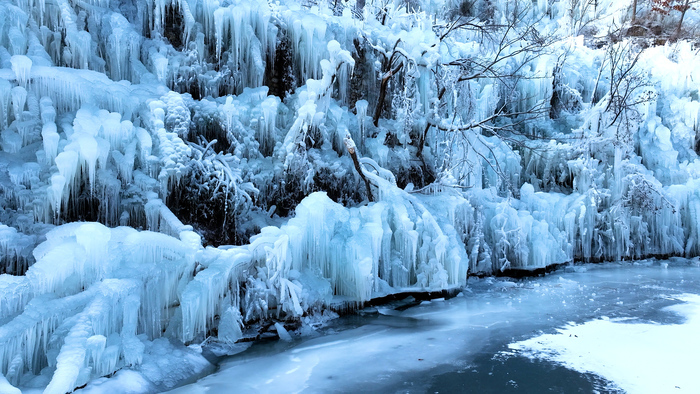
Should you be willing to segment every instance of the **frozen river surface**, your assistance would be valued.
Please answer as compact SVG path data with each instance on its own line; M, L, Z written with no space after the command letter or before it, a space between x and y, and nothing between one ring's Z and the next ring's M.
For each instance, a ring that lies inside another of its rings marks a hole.
M458 297L444 301L436 300L405 309L392 305L368 309L357 315L336 319L316 336L296 339L291 342L273 341L255 344L244 352L223 360L217 372L176 391L180 393L287 392L421 392L528 393L561 392L699 393L700 389L696 368L700 363L700 269L698 261L679 260L597 265L559 271L545 277L514 281L499 279L470 279L468 287Z

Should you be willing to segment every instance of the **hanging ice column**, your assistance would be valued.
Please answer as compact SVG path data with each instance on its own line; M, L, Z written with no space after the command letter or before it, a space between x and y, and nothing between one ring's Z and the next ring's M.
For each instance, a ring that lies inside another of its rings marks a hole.
M239 0L227 7L222 7L213 11L213 21L214 33L216 40L216 56L220 59L223 52L228 52L229 63L232 70L239 70L242 74L236 93L241 93L244 87L257 87L262 85L267 61L273 61L276 43L276 28L270 23L271 11L267 2ZM211 12L211 8L207 9Z
M263 114L259 130L256 137L260 144L260 151L266 156L272 155L276 142L276 128L278 109L280 102L279 98L272 96L268 96L260 105Z
M56 112L51 99L47 97L43 97L40 102L41 110L41 116L43 124L41 135L43 140L44 156L47 164L52 165L58 153L58 150L60 137L57 131L57 127L54 121L55 121Z
M27 99L28 92L25 88L20 86L12 87L11 94L13 113L15 120L19 120L21 115L24 110Z
M364 151L364 144L366 133L367 120L367 116L368 102L365 100L358 100L355 105L357 121L358 121L358 125L359 135L353 136L354 140L359 142L359 147L361 151Z
M320 62L327 54L325 53L327 24L324 19L311 13L306 13L302 14L289 10L283 15L286 18L287 32L288 37L292 44L293 52L295 54L296 68L300 80L315 79L321 77L322 70L319 68Z
M60 126L68 138L67 143L62 143L54 122L55 114L51 101L47 96L41 99L42 117L47 121L44 125L42 131L44 151L44 160L49 164L54 162L58 171L50 177L46 198L48 211L53 213L53 217L36 218L50 222L54 222L61 218L61 212L69 208L80 209L77 199L84 184L90 196L99 200L98 212L90 213L109 225L117 225L120 212L120 190L122 183L131 183L135 164L137 146L139 141L134 139L137 132L130 121L122 121L120 113L98 110L93 107L84 107L77 111L73 124L65 123ZM139 148L150 156L150 139L146 137ZM62 151L56 154L60 146ZM149 161L143 160L144 165Z
M248 247L244 246L239 248L234 248L223 251L219 250L208 250L206 254L207 264L206 268L197 274L193 281L188 284L180 297L182 316L182 329L178 337L185 343L191 341L198 335L204 336L214 324L216 315L222 316L219 325L219 338L232 343L241 337L240 325L242 325L237 290L234 294L230 294L231 289L238 289L239 283L245 279L242 274L252 265L252 254L248 251ZM230 332L228 336L221 335L226 331ZM226 321L226 316L230 317L230 321Z
M298 96L299 106L296 117L285 138L284 144L285 166L288 168L296 157L293 153L296 149L301 149L309 127L316 125L323 121L330 104L333 87L337 77L337 72L342 68L350 69L350 74L356 63L349 51L343 50L337 41L332 40L326 45L329 53L329 59L324 59L319 62L324 74L320 80L308 79L304 90L303 87Z
M163 35L166 18L166 7L168 6L177 12L179 12L184 22L184 28L182 42L186 47L190 40L196 21L194 16L190 8L190 0L148 0L148 6L154 8L152 24L154 30Z
M11 61L12 69L14 73L18 83L20 85L26 89L29 81L32 64L32 60L26 56L22 55L16 55L11 57Z
M323 193L314 193L308 197L297 207L296 216L280 228L270 227L263 228L260 234L252 239L250 248L255 260L263 262L267 270L259 271L260 279L270 283L277 291L277 315L300 317L304 311L316 304L327 305L333 293L349 297L352 301L362 302L370 299L378 276L378 269L384 232L381 223L383 204L349 210L333 202ZM310 280L300 281L299 274L306 276ZM314 282L316 288L304 289ZM310 292L314 293L314 297L303 297ZM320 277L312 279L319 273Z
M89 32L79 30L76 23L77 17L73 8L68 0L57 0L57 4L60 10L62 25L65 30L65 35L64 39L69 50L68 52L63 54L64 61L70 66L74 68L88 69L90 63L92 39Z
M4 130L9 125L10 121L11 93L12 86L8 80L0 78L0 130Z
M138 73L134 72L134 63L140 64L139 60L141 45L141 36L134 29L124 16L117 13L112 13L108 20L111 33L105 45L109 48L106 54L108 61L111 79L118 81L125 79L134 82L138 82L139 77Z

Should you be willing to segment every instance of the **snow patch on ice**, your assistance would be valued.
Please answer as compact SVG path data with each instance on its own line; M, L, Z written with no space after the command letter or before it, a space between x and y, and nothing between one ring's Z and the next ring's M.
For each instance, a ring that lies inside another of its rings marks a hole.
M569 325L557 330L558 334L548 334L508 345L512 349L528 357L545 359L556 362L582 373L594 373L608 380L629 393L696 392L700 391L700 385L695 377L696 354L700 354L700 342L694 340L700 327L700 296L692 294L684 294L673 298L683 302L664 309L680 315L686 319L685 323L668 325L649 323L641 323L626 319L600 319L577 325Z

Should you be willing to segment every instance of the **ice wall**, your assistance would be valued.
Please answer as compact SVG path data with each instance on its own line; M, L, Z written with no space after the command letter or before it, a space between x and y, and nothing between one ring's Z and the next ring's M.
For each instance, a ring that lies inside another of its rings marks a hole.
M443 289L464 284L468 262L465 252L440 226L452 221L448 228L457 226L459 205L445 217L435 217L418 201L395 188L395 197L403 195L409 203L398 203L395 198L360 208L346 208L332 201L323 193L312 194L299 205L296 216L281 227L267 227L246 246L232 249L202 248L199 236L180 224L179 239L167 235L121 227L110 229L98 223L74 223L57 227L46 235L46 241L34 250L35 262L19 282L14 276L0 275L3 291L3 317L10 320L0 328L0 365L10 382L17 384L26 371L38 374L44 367L55 368L46 392L64 392L86 383L90 376L109 374L124 366L138 367L146 341L165 335L187 342L204 338L217 323L215 316L232 312L233 324L239 325L262 318L294 319L314 309L328 307L335 297L361 303L375 297L410 288ZM148 215L161 215L160 231L168 220L161 203L154 201L147 206ZM245 284L246 298L241 299L238 290ZM227 335L220 340L234 341L241 337ZM173 223L167 222L168 232L177 232ZM266 294L267 298L251 298L248 294Z

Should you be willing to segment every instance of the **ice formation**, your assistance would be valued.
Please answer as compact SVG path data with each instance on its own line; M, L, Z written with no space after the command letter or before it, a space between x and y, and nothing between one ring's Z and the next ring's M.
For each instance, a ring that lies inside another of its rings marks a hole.
M214 342L229 346L265 324L285 341L292 337L283 324L332 308L349 307L396 292L442 290L464 286L467 276L530 271L568 262L630 259L659 255L700 256L700 56L690 40L656 46L628 37L610 41L590 28L627 23L626 7L604 0L594 10L565 1L475 2L469 10L454 1L418 2L407 11L402 3L209 0L148 0L133 2L18 1L0 4L0 387L38 388L61 394L81 386L137 374L153 390L165 390L209 365L197 350Z

